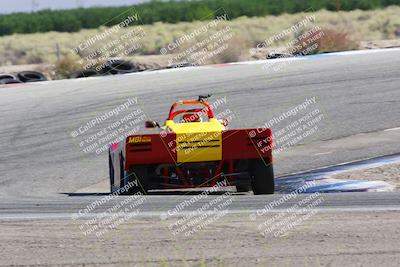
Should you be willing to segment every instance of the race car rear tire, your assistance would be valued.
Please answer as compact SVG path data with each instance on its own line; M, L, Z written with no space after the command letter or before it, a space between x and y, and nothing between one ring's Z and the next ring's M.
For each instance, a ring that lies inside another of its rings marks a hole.
M109 169L110 185L110 190L111 194L113 192L114 180L114 169L113 164L110 153L109 156Z
M127 174L128 178L127 181L132 183L130 187L129 185L128 192L130 194L134 194L138 193L147 194L149 181L148 176L148 170L147 166L141 165L143 166L136 166L128 171Z
M237 184L236 187L236 189L238 193L245 192L249 192L251 190L251 186L246 184Z
M275 189L274 178L273 166L271 162L264 161L260 159L261 160L255 160L251 163L252 185L253 192L255 195L264 194L273 194Z

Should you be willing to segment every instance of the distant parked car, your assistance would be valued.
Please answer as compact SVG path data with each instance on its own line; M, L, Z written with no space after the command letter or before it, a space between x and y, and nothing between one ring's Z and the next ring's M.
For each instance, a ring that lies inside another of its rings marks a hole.
M270 59L285 58L291 57L295 56L289 53L273 52L272 52L270 53L266 56L266 59Z

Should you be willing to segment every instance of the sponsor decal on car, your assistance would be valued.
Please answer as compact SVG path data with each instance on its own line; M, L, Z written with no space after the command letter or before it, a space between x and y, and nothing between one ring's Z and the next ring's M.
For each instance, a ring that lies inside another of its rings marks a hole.
M135 143L150 143L151 141L151 137L147 136L135 136L133 137L129 137L128 143L130 144Z

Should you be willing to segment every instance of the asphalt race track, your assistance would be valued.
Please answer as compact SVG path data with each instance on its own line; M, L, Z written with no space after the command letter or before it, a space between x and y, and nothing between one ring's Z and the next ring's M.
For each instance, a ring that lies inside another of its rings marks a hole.
M80 216L79 213L83 214L84 209L96 200L103 196L92 197L94 196L76 195L65 200L63 199L55 199L28 201L22 201L17 205L12 201L6 201L2 202L0 219L71 219L76 215L83 218L90 218L102 213L111 208L118 202L128 198L127 196L121 196L97 207L93 212ZM337 211L347 212L362 211L400 211L400 199L397 193L392 192L384 193L377 192L365 193L355 193L342 193L326 194L324 197L324 202L318 206L318 211L324 212ZM149 194L141 206L141 212L136 217L160 219L170 212L186 199L193 198L195 194L172 196L168 194ZM267 196L257 196L241 194L232 194L233 201L229 213L234 214L243 214L248 217L251 214L263 209L267 203L280 200L281 195ZM182 213L189 213L202 207L205 203L222 195L224 192L210 195L185 208ZM287 200L282 204L273 208L275 212L282 211L291 207L301 200L306 198L308 195L300 195L295 198Z
M358 148L345 149L355 144L359 133L375 134L399 126L400 104L400 51L396 49L382 52L315 58L293 61L278 72L263 70L261 64L248 64L193 68L76 80L65 80L0 88L0 140L1 148L0 161L1 197L44 196L72 192L105 179L108 175L106 154L85 154L69 133L97 116L125 102L127 98L137 97L138 103L149 119L164 120L173 100L196 97L199 93L213 93L213 99L226 98L226 105L236 116L230 127L256 127L313 97L317 98L316 105L325 116L318 129L311 137L302 140L302 144L276 155L275 170L278 175L286 174L344 162L400 152L399 131L390 131L391 135L377 142L372 141ZM339 141L333 148L325 148L323 143ZM319 156L314 154L332 152ZM283 122L285 127L290 122ZM313 148L312 152L304 151ZM273 127L275 132L280 129Z
M219 65L72 80L65 80L0 87L0 219L16 221L28 219L68 219L91 202L104 197L103 194L87 194L74 192L106 180L108 175L107 154L84 153L79 145L79 140L71 136L72 132L100 114L106 113L131 98L136 98L147 119L152 119L162 122L165 118L172 102L179 99L191 99L200 94L213 93L213 100L226 99L225 106L218 107L221 112L227 108L236 115L229 127L236 128L259 127L271 119L314 97L316 101L312 108L318 108L324 116L314 133L293 146L276 155L274 165L276 173L279 176L342 163L397 153L400 151L400 76L400 49L388 49L377 52L354 53L314 57L298 60L290 60L278 71L262 69L263 63L251 63ZM327 194L319 209L327 211L363 212L396 211L400 210L400 194L396 192L386 193L343 193ZM141 210L141 216L159 221L163 213L194 195L187 193L173 194L153 193L148 196ZM279 199L281 195L267 196L254 196L250 194L235 194L229 212L233 214L248 216L272 201ZM272 128L275 133L292 122L290 118ZM121 196L106 205L102 209L109 207L127 196ZM35 262L25 261L8 261L14 264L31 264ZM294 203L290 201L278 208L284 209ZM218 194L209 197L217 198Z

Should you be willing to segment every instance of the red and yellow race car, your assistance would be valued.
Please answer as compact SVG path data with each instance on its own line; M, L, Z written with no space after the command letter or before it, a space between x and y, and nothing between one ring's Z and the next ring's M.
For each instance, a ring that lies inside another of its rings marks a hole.
M129 136L121 142L111 145L109 149L109 169L111 190L133 194L138 192L145 193L149 190L156 189L178 189L187 188L210 187L221 184L236 186L237 192L244 192L252 190L255 194L274 194L274 178L272 160L272 133L270 128L244 129L226 129L227 121L215 118L212 108L204 97L200 96L198 100L183 100L175 102L172 106L164 126L160 126L156 121L145 121L146 132Z

